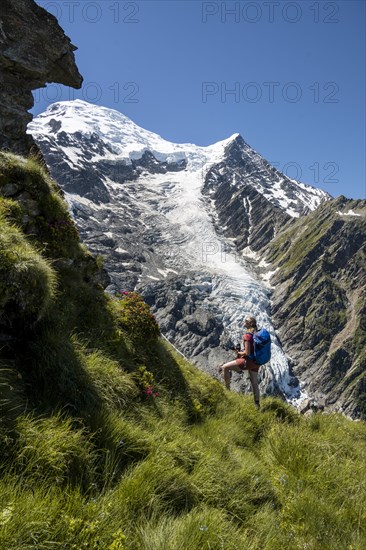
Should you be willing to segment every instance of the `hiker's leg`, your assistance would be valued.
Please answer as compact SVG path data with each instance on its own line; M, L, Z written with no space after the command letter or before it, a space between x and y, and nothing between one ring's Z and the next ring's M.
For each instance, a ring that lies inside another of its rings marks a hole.
M222 365L219 369L224 379L225 385L227 389L230 389L230 371L241 372L240 368L237 364L236 360L235 360Z
M250 370L249 371L249 375L252 387L254 398L255 403L258 407L259 405L260 397L258 381L258 372Z

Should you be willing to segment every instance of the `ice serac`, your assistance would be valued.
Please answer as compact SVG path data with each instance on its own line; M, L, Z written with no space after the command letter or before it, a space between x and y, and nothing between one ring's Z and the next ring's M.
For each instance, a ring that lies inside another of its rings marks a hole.
M27 155L35 146L32 136L26 134L26 126L33 117L28 111L34 106L34 100L32 90L42 87L48 82L59 83L77 88L81 88L82 80L75 63L74 53L76 49L72 44L59 25L55 17L31 0L1 0L0 7L0 100L1 108L0 131L0 148Z
M84 241L92 251L103 255L111 280L110 291L137 289L142 292L155 312L165 336L184 354L205 371L216 374L218 364L233 357L227 350L241 336L243 316L250 313L271 330L274 344L271 364L262 371L262 389L280 393L290 398L299 398L301 393L298 380L291 375L286 357L272 325L270 306L271 290L265 280L266 264L262 262L260 251L286 221L314 208L329 197L324 192L293 181L273 168L237 134L210 146L171 143L152 132L141 128L119 112L80 101L56 103L30 124L29 129L43 152L51 172L63 189ZM248 382L240 375L234 375L234 387L248 387Z

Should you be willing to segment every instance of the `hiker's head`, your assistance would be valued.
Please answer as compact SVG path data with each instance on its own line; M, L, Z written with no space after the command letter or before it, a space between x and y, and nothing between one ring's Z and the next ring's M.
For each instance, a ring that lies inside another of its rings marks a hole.
M256 331L257 329L257 323L255 318L251 316L247 316L249 317L246 317L243 323L246 329L249 329L254 328Z

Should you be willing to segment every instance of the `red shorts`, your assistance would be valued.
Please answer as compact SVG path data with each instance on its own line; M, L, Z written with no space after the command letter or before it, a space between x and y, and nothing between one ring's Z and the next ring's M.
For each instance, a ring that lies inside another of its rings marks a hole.
M251 359L237 358L236 361L237 366L243 370L249 370L253 371L258 372L259 368L259 365L257 364Z

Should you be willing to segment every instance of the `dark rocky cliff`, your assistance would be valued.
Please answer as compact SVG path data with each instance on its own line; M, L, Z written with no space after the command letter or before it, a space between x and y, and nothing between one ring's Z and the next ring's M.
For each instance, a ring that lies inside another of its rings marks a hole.
M55 17L39 6L32 0L1 0L0 7L0 106L1 110L0 129L0 148L25 155L29 153L36 146L31 136L26 133L26 127L33 116L27 111L35 105L32 90L42 87L48 82L54 82L77 88L81 88L82 78L75 64L74 52L76 47L72 45L69 38L64 34Z
M214 209L215 225L218 233L223 233L226 237L234 238L237 250L241 251L249 246L251 250L258 251L266 245L293 215L305 215L309 210L308 204L312 199L312 194L322 193L322 200L330 199L330 195L307 185L308 196L305 201L301 195L301 190L298 184L282 174L272 166L249 146L239 134L236 139L228 146L226 156L223 161L216 164L208 171L202 191L205 196L211 199Z
M354 201L339 197L322 205L314 212L305 217L290 223L271 243L267 257L278 269L271 281L274 287L272 308L275 322L285 348L293 362L295 374L304 382L306 389L317 405L332 410L341 410L353 416L366 417L366 216L366 200Z

